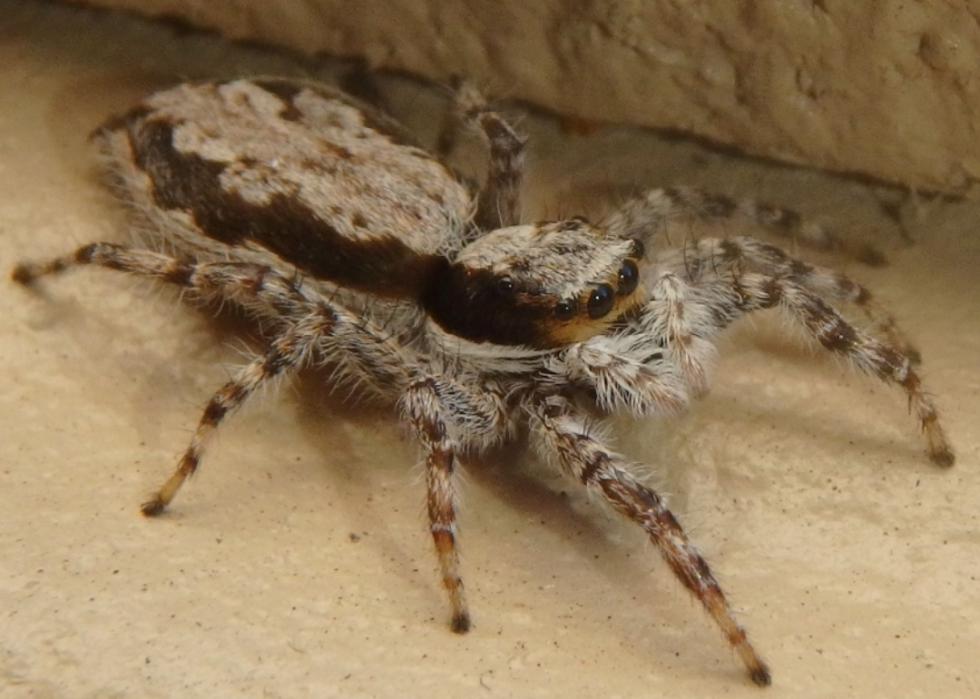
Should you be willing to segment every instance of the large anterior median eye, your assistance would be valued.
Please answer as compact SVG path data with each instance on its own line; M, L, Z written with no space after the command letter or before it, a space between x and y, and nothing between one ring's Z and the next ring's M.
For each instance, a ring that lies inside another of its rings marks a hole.
M619 272L618 279L618 288L617 293L620 295L629 295L637 288L639 280L639 272L636 263L632 260L625 260Z
M614 292L611 286L605 284L601 284L592 291L587 304L588 311L590 318L597 319L602 317L609 313L613 306L614 300Z

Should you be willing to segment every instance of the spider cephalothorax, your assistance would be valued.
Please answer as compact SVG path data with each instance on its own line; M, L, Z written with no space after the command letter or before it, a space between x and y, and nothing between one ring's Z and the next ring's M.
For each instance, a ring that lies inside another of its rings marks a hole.
M638 416L675 413L707 389L716 335L743 314L775 307L785 308L813 338L860 369L903 389L926 436L930 455L939 465L952 465L953 455L911 358L916 355L867 290L841 275L800 262L773 246L748 238L702 239L679 252L657 248L665 222L678 215L703 220L741 216L784 231L800 224L793 214L684 189L653 190L628 202L598 226L580 218L529 225L519 222L519 197L524 140L468 86L458 92L457 115L485 136L491 150L486 184L477 192L385 115L331 88L302 81L264 79L182 85L153 95L127 114L109 121L93 136L115 188L134 215L134 224L150 248L96 242L60 259L16 266L12 277L23 285L78 265L95 265L152 277L188 290L203 301L234 302L259 315L271 333L268 347L211 398L175 473L142 508L146 515L160 514L200 463L207 442L223 419L267 381L311 361L335 363L339 376L393 398L424 449L429 523L452 608L452 630L463 632L470 624L455 545L456 498L454 480L458 456L507 439L525 424L542 454L645 530L675 574L718 624L758 685L770 683L770 672L749 642L707 565L658 494L631 474L631 463L597 438L579 402L591 395L598 410L625 409ZM880 339L860 331L843 319L832 303L851 300L877 323Z
M436 273L423 299L423 308L445 332L472 342L549 349L560 348L604 332L615 320L636 309L643 299L637 263L643 252L641 243L611 236L581 218L564 221L512 227L494 230L462 249L457 258Z

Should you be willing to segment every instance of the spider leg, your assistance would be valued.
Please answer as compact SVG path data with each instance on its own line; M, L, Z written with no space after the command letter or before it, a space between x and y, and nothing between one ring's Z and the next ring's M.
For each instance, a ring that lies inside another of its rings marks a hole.
M34 284L39 278L63 273L74 267L92 265L140 274L175 283L183 283L187 276L187 264L177 258L163 254L111 243L92 243L79 248L73 253L53 258L44 262L22 262L16 265L11 273L11 278L16 282L26 286Z
M465 449L480 450L510 437L514 423L514 413L507 405L508 387L501 382L491 379L472 377L462 378L429 366L411 381L402 397L403 412L425 450L428 519L439 562L443 583L449 595L451 610L451 629L458 634L470 629L470 617L461 578L456 540L456 516L458 505L454 484L454 476L458 463L458 454Z
M150 516L160 514L171 501L185 480L196 471L208 442L226 416L239 407L262 385L287 371L294 371L312 357L335 358L345 371L341 378L357 377L382 394L397 389L406 380L406 371L401 368L403 360L396 347L389 345L367 324L343 309L323 304L307 315L289 324L283 332L272 341L268 351L243 368L212 397L205 409L189 446L182 456L174 473L153 497L142 505L142 513Z
M554 396L531 407L532 425L544 451L555 459L563 470L580 481L586 488L601 495L614 509L642 527L679 580L700 602L721 629L746 666L752 681L761 686L771 684L770 671L749 642L745 631L735 619L723 592L704 559L691 542L658 493L638 481L630 472L627 461L591 436L581 415L577 414L566 399Z
M518 224L520 220L521 203L520 199L526 141L503 116L491 109L482 93L471 83L464 81L457 87L452 113L440 135L438 149L441 154L447 154L454 148L456 131L461 124L481 131L489 146L488 168L486 181L479 195L476 222L480 229L485 231Z
M30 287L41 277L63 273L75 267L90 265L152 278L186 288L206 300L231 300L277 318L292 314L305 314L315 307L315 299L307 294L290 278L265 265L231 262L199 263L152 251L113 243L100 242L83 246L72 253L39 263L25 262L18 264L12 272L12 280Z
M748 200L736 200L726 196L694 188L678 187L651 190L628 201L612 214L608 221L610 233L619 237L642 240L651 249L650 241L664 233L671 222L682 221L705 225L742 221L773 234L812 248L841 251L870 266L886 265L884 254L869 245L855 245L814 223L806 221L794 211Z
M551 372L559 378L558 383L584 383L595 390L597 403L602 410L609 412L618 407L624 407L639 417L678 414L687 407L689 400L687 381L661 349L645 335L623 333L610 336L598 336L578 345L574 345L550 366ZM550 377L546 376L542 381L547 382Z
M699 263L709 265L715 273L724 270L731 272L743 266L749 270L768 274L793 280L805 288L831 300L854 303L883 336L916 364L921 363L921 355L897 324L895 318L874 298L869 290L845 275L823 267L812 265L791 256L777 247L749 237L732 237L727 239L707 238L697 242L697 256Z
M422 377L412 383L405 392L403 402L407 417L426 453L425 467L427 491L427 510L430 528L437 554L444 586L448 593L451 607L451 629L457 633L466 633L470 627L470 616L460 573L459 559L456 543L456 522L457 500L453 479L457 464L457 445L450 435L450 428L445 417L436 378Z
M298 368L311 353L319 337L329 330L332 320L327 314L317 313L306 318L288 329L272 341L270 348L264 356L259 357L241 369L238 374L215 393L204 410L190 444L180 459L174 473L154 495L141 506L142 514L149 516L159 515L172 500L186 479L195 473L203 456L207 444L225 417L240 406L263 384L286 371Z
M663 345L681 371L694 397L699 397L708 392L709 370L716 356L715 346L707 337L710 333L710 322L699 314L692 303L692 286L680 275L665 271L650 288L650 299L641 316L641 323L651 342Z
M848 359L862 371L903 389L926 437L930 457L939 466L951 466L955 461L954 453L939 422L938 411L923 387L921 378L915 369L912 361L897 348L868 336L848 323L836 310L816 293L793 279L757 273L747 273L732 278L730 284L737 297L738 311L748 312L782 306L789 310L805 329L827 349Z
M308 291L283 274L263 265L248 263L200 263L184 261L164 254L108 243L97 243L81 247L74 253L42 263L22 263L13 270L12 278L19 283L30 285L42 276L60 273L77 266L92 265L158 279L187 289L205 299L234 301L277 320L278 332L266 353L243 368L214 395L205 409L191 443L181 458L173 477L141 508L146 515L160 514L186 480L197 469L208 441L226 415L238 407L261 385L284 372L299 367L309 356L337 361L340 379L359 380L380 393L396 393L407 381L406 365L412 360L408 352L369 321Z

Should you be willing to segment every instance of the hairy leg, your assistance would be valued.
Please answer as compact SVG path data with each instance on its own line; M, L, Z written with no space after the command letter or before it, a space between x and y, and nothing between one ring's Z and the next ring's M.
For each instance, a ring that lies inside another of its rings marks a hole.
M289 370L295 370L310 356L319 338L330 329L333 320L326 314L319 313L310 316L295 324L272 341L270 348L264 356L259 357L244 367L213 396L204 410L190 444L182 456L174 473L160 489L141 508L142 513L149 516L161 514L174 497L184 481L195 473L203 456L206 446L226 416L238 408L265 383Z
M700 397L709 390L709 372L716 356L715 346L710 340L710 321L701 315L692 303L692 286L680 275L665 271L650 288L650 299L641 316L641 324L645 332L652 335L658 345L663 345L681 371L691 391L692 397Z
M647 244L665 231L668 224L674 221L687 221L697 225L743 221L776 235L812 248L843 251L870 266L880 266L886 263L883 255L871 246L854 245L820 226L806 221L796 212L748 200L735 200L726 196L693 188L680 187L652 190L628 201L612 214L608 222L611 233L619 237L638 239Z
M554 377L558 388L565 383L583 384L595 390L597 402L600 408L608 412L621 407L638 416L679 414L689 403L688 385L686 378L671 359L666 349L662 349L645 334L624 333L619 335L602 335L571 347L564 353L553 358L549 368L551 373L544 376L540 383L546 383Z
M731 292L728 296L718 293L712 295L715 305L714 314L726 324L741 314L780 306L786 308L822 346L848 360L862 371L903 389L926 437L930 458L939 466L951 466L956 459L939 420L938 412L910 358L893 346L870 337L850 324L829 304L817 294L793 279L759 273L745 273L726 280Z
M308 358L337 362L339 378L363 383L380 393L397 394L407 382L412 355L393 338L363 318L306 290L292 279L269 267L248 263L198 263L181 260L164 254L107 243L96 243L79 248L75 253L41 263L23 263L14 268L13 279L29 286L43 276L60 273L77 266L92 265L157 279L179 286L204 299L219 301L230 300L257 311L276 321L278 335L274 337L266 354L247 365L212 397L202 416L197 429L174 474L152 499L142 506L145 515L159 514L173 498L182 484L197 469L208 441L226 415L238 407L258 388L270 379L296 368Z
M461 125L481 131L489 146L489 156L486 182L479 196L476 222L480 229L486 231L518 224L520 220L521 208L520 191L522 182L526 140L498 113L488 105L484 96L471 83L463 81L457 88L452 113L443 128L439 140L438 151L444 155L449 153L454 146L456 133Z
M464 633L470 629L470 616L462 582L456 540L456 518L458 503L454 482L460 451L464 449L482 449L509 436L513 421L506 401L507 387L493 381L470 380L451 376L435 367L428 367L429 371L417 375L407 387L402 397L403 413L423 447L426 457L427 513L444 586L448 593L451 610L451 629L457 633Z
M269 267L256 264L235 262L199 263L152 251L113 243L100 242L83 246L72 253L40 263L26 262L17 265L11 275L13 280L29 287L42 277L62 273L81 266L95 266L159 280L188 290L203 300L214 301L230 300L271 317L280 318L284 316L305 314L316 308L316 299L305 293L294 280Z
M450 435L451 430L440 398L438 379L431 377L420 377L409 386L402 398L405 414L426 454L425 468L427 492L427 508L430 530L435 545L444 586L449 596L451 611L451 629L458 634L469 631L471 621L460 572L459 559L456 543L456 525L457 497L453 478L457 465L458 446Z
M688 259L689 271L695 277L698 272L693 265L705 265L713 271L722 274L736 274L743 271L754 271L790 279L813 292L834 301L852 303L860 309L872 324L873 329L878 332L915 363L921 362L921 355L898 326L892 314L879 304L870 291L845 275L826 268L812 265L791 256L779 248L749 237L734 237L725 239L708 238L698 241L696 258Z
M564 398L552 397L532 408L533 428L544 452L587 488L603 497L614 509L642 527L679 580L699 601L721 629L746 666L752 681L761 686L771 684L770 671L747 639L746 632L736 621L723 592L704 559L691 542L658 493L638 481L631 473L627 461L590 435L584 420Z

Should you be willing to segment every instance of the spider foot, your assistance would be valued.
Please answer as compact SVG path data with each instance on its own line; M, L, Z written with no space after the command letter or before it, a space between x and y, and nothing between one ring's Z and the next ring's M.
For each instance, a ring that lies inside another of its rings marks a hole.
M464 611L458 611L453 614L450 626L451 629L454 633L461 634L467 633L470 629L471 625L471 621L468 612Z
M768 666L760 657L748 639L745 630L733 620L726 604L723 609L716 599L713 603L709 603L709 609L719 622L726 632L729 642L745 665L752 682L761 687L771 685L771 673Z
M140 510L143 515L149 517L154 517L162 514L174 497L187 476L179 470L166 482L162 488L148 500L141 505Z
M930 452L930 458L936 465L947 468L953 466L955 462L955 455L951 448L944 446L941 450Z
M754 668L750 668L750 679L758 686L763 687L770 686L772 682L771 674L768 666L760 661L758 661L758 665Z
M149 500L141 504L140 509L142 515L149 517L153 517L158 516L164 512L166 505L159 495L155 495Z
M953 449L949 443L934 411L923 419L923 428L927 440L930 459L937 465L943 467L951 467L955 461L955 455Z
M11 279L15 282L25 286L30 286L40 275L37 266L29 263L20 263L14 267L11 273Z

